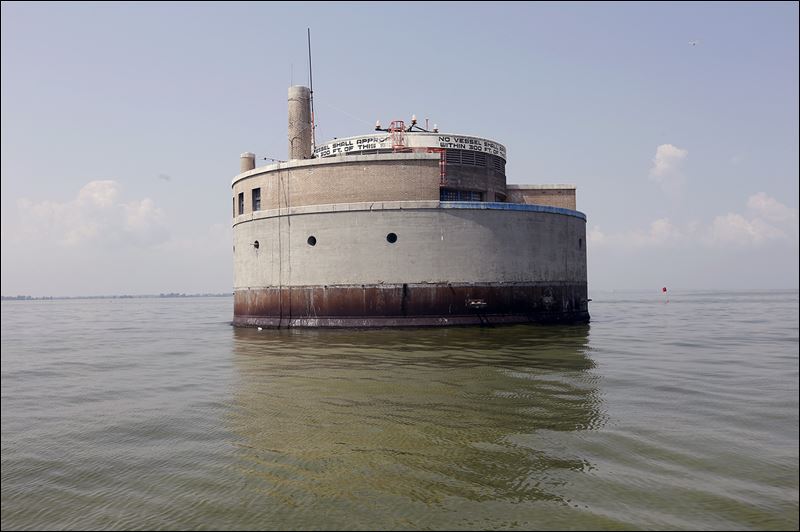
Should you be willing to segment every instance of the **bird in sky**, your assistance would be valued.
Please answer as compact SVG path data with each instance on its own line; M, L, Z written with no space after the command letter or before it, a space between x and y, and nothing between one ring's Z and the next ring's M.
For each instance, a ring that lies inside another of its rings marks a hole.
M694 41L689 41L689 43L691 46L695 46L700 42L697 40L692 40Z

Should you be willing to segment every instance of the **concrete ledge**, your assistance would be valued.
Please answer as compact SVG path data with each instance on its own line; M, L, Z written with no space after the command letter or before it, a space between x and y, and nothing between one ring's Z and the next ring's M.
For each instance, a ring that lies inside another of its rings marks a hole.
M586 215L579 211L564 208L540 205L514 203L492 202L440 202L440 208L447 209L464 209L487 210L526 211L527 212L541 212L571 216L586 221Z
M258 211L248 214L238 216L234 219L233 226L259 219L287 216L341 212L364 211L402 210L462 209L473 210L488 210L538 212L570 216L586 221L586 215L579 211L556 207L528 204L491 202L451 202L429 201L388 201L381 202L343 203L336 204L314 205Z
M507 190L575 190L577 186L570 184L549 184L529 185L507 184L506 186Z
M239 174L233 178L231 185L243 179L266 173L276 172L276 171L337 164L354 163L372 163L398 161L429 160L440 161L440 153L415 152L410 153L398 153L363 155L345 155L320 158L291 160L258 167L252 170Z

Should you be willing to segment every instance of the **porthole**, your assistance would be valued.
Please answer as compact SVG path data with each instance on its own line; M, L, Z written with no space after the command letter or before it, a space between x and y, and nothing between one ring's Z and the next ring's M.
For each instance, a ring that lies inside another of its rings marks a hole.
M257 251L259 248L259 241L257 240L253 242L253 246Z
M315 246L317 241L315 237L312 235L313 236L309 236L307 240L308 245L313 246Z
M578 245L579 249L582 249L582 238L579 238L578 242L579 246Z
M395 233L391 232L392 233L387 234L386 238L387 242L394 244L397 240L397 236Z

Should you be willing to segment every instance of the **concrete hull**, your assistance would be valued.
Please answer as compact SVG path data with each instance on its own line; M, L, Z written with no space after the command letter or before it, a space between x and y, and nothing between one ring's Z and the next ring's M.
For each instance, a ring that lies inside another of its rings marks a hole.
M586 284L555 283L521 284L489 283L481 284L406 284L382 285L269 287L257 289L239 290L234 293L234 326L285 327L379 327L402 326L441 326L513 323L585 323L589 321Z
M578 323L588 322L585 238L585 217L576 211L532 205L410 201L323 205L266 211L237 218L234 227L234 325L270 327L366 327L463 325L493 323L553 322Z

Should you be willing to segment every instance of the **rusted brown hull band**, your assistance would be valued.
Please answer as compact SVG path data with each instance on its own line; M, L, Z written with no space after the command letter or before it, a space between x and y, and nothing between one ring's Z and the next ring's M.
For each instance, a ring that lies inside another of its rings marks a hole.
M343 327L444 326L534 322L539 323L588 323L587 289L585 284L545 283L539 284L427 284L275 287L234 291L234 325L256 327Z

